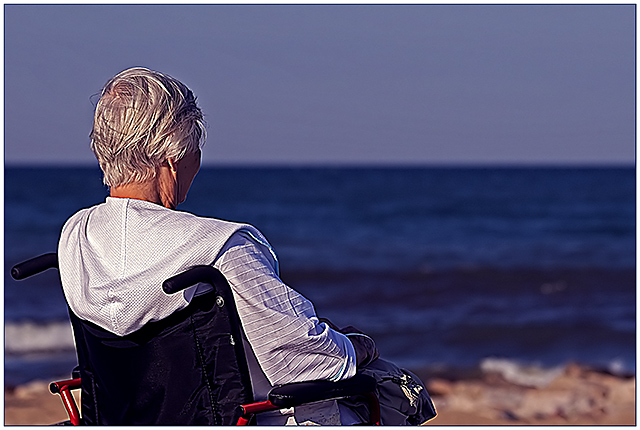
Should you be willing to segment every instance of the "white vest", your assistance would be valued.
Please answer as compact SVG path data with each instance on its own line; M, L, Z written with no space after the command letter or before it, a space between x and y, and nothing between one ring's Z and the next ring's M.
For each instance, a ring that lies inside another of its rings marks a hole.
M265 248L265 255L272 257L277 268L277 260L266 240L255 227L209 218L198 217L189 213L172 210L147 201L107 197L105 203L80 211L71 217L63 227L58 247L59 269L65 296L71 309L76 315L120 336L126 335L143 327L147 322L160 320L187 306L196 291L197 286L170 296L164 293L161 286L164 280L192 266L212 264L229 238L240 229L246 231Z

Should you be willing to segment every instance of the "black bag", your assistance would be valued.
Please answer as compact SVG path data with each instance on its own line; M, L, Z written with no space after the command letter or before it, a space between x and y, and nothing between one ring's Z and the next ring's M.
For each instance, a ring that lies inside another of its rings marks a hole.
M402 369L390 362L379 358L357 371L372 377L377 381L377 392L380 404L381 425L390 425L394 426L407 425L421 425L435 417L437 413L434 405L422 381L414 374L406 369ZM364 421L368 415L368 407L361 397L356 396L338 401L340 403L350 408Z

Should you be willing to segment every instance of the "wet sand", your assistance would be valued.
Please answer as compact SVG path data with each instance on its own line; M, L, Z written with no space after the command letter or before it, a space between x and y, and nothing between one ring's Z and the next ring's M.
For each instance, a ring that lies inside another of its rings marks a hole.
M576 365L568 365L545 386L535 387L510 381L501 374L488 372L478 377L461 379L437 377L424 378L438 411L438 416L428 425L636 425L635 378L631 376L623 377ZM55 423L67 419L66 413L58 396L48 393L48 382L42 381L5 389L5 425L43 425Z

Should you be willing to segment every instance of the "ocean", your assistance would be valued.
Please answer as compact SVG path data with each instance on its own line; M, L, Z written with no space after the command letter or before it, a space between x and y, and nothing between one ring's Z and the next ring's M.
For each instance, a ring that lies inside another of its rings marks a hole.
M635 373L636 333L636 259L635 168L456 168L452 167L398 168L308 168L204 167L198 174L186 202L178 208L201 215L253 224L263 232L279 255L282 280L314 302L318 314L340 325L353 325L374 337L382 356L413 370L472 369L491 363L516 363L550 369L576 362L620 373ZM5 385L68 375L76 363L65 305L55 270L18 282L11 280L8 269L21 260L56 250L58 234L65 220L77 210L102 202L107 194L98 168L43 168L5 167L5 276Z

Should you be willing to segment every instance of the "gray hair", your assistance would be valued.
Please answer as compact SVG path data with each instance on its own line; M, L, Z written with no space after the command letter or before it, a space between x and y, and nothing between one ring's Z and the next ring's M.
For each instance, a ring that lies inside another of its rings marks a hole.
M185 85L170 76L144 68L131 68L120 73L106 83L95 111L93 127L90 136L92 149L104 174L104 182L106 186L115 187L134 182L143 182L155 177L157 168L169 159L178 161L188 153L195 153L206 138L202 112L197 106L195 96Z

